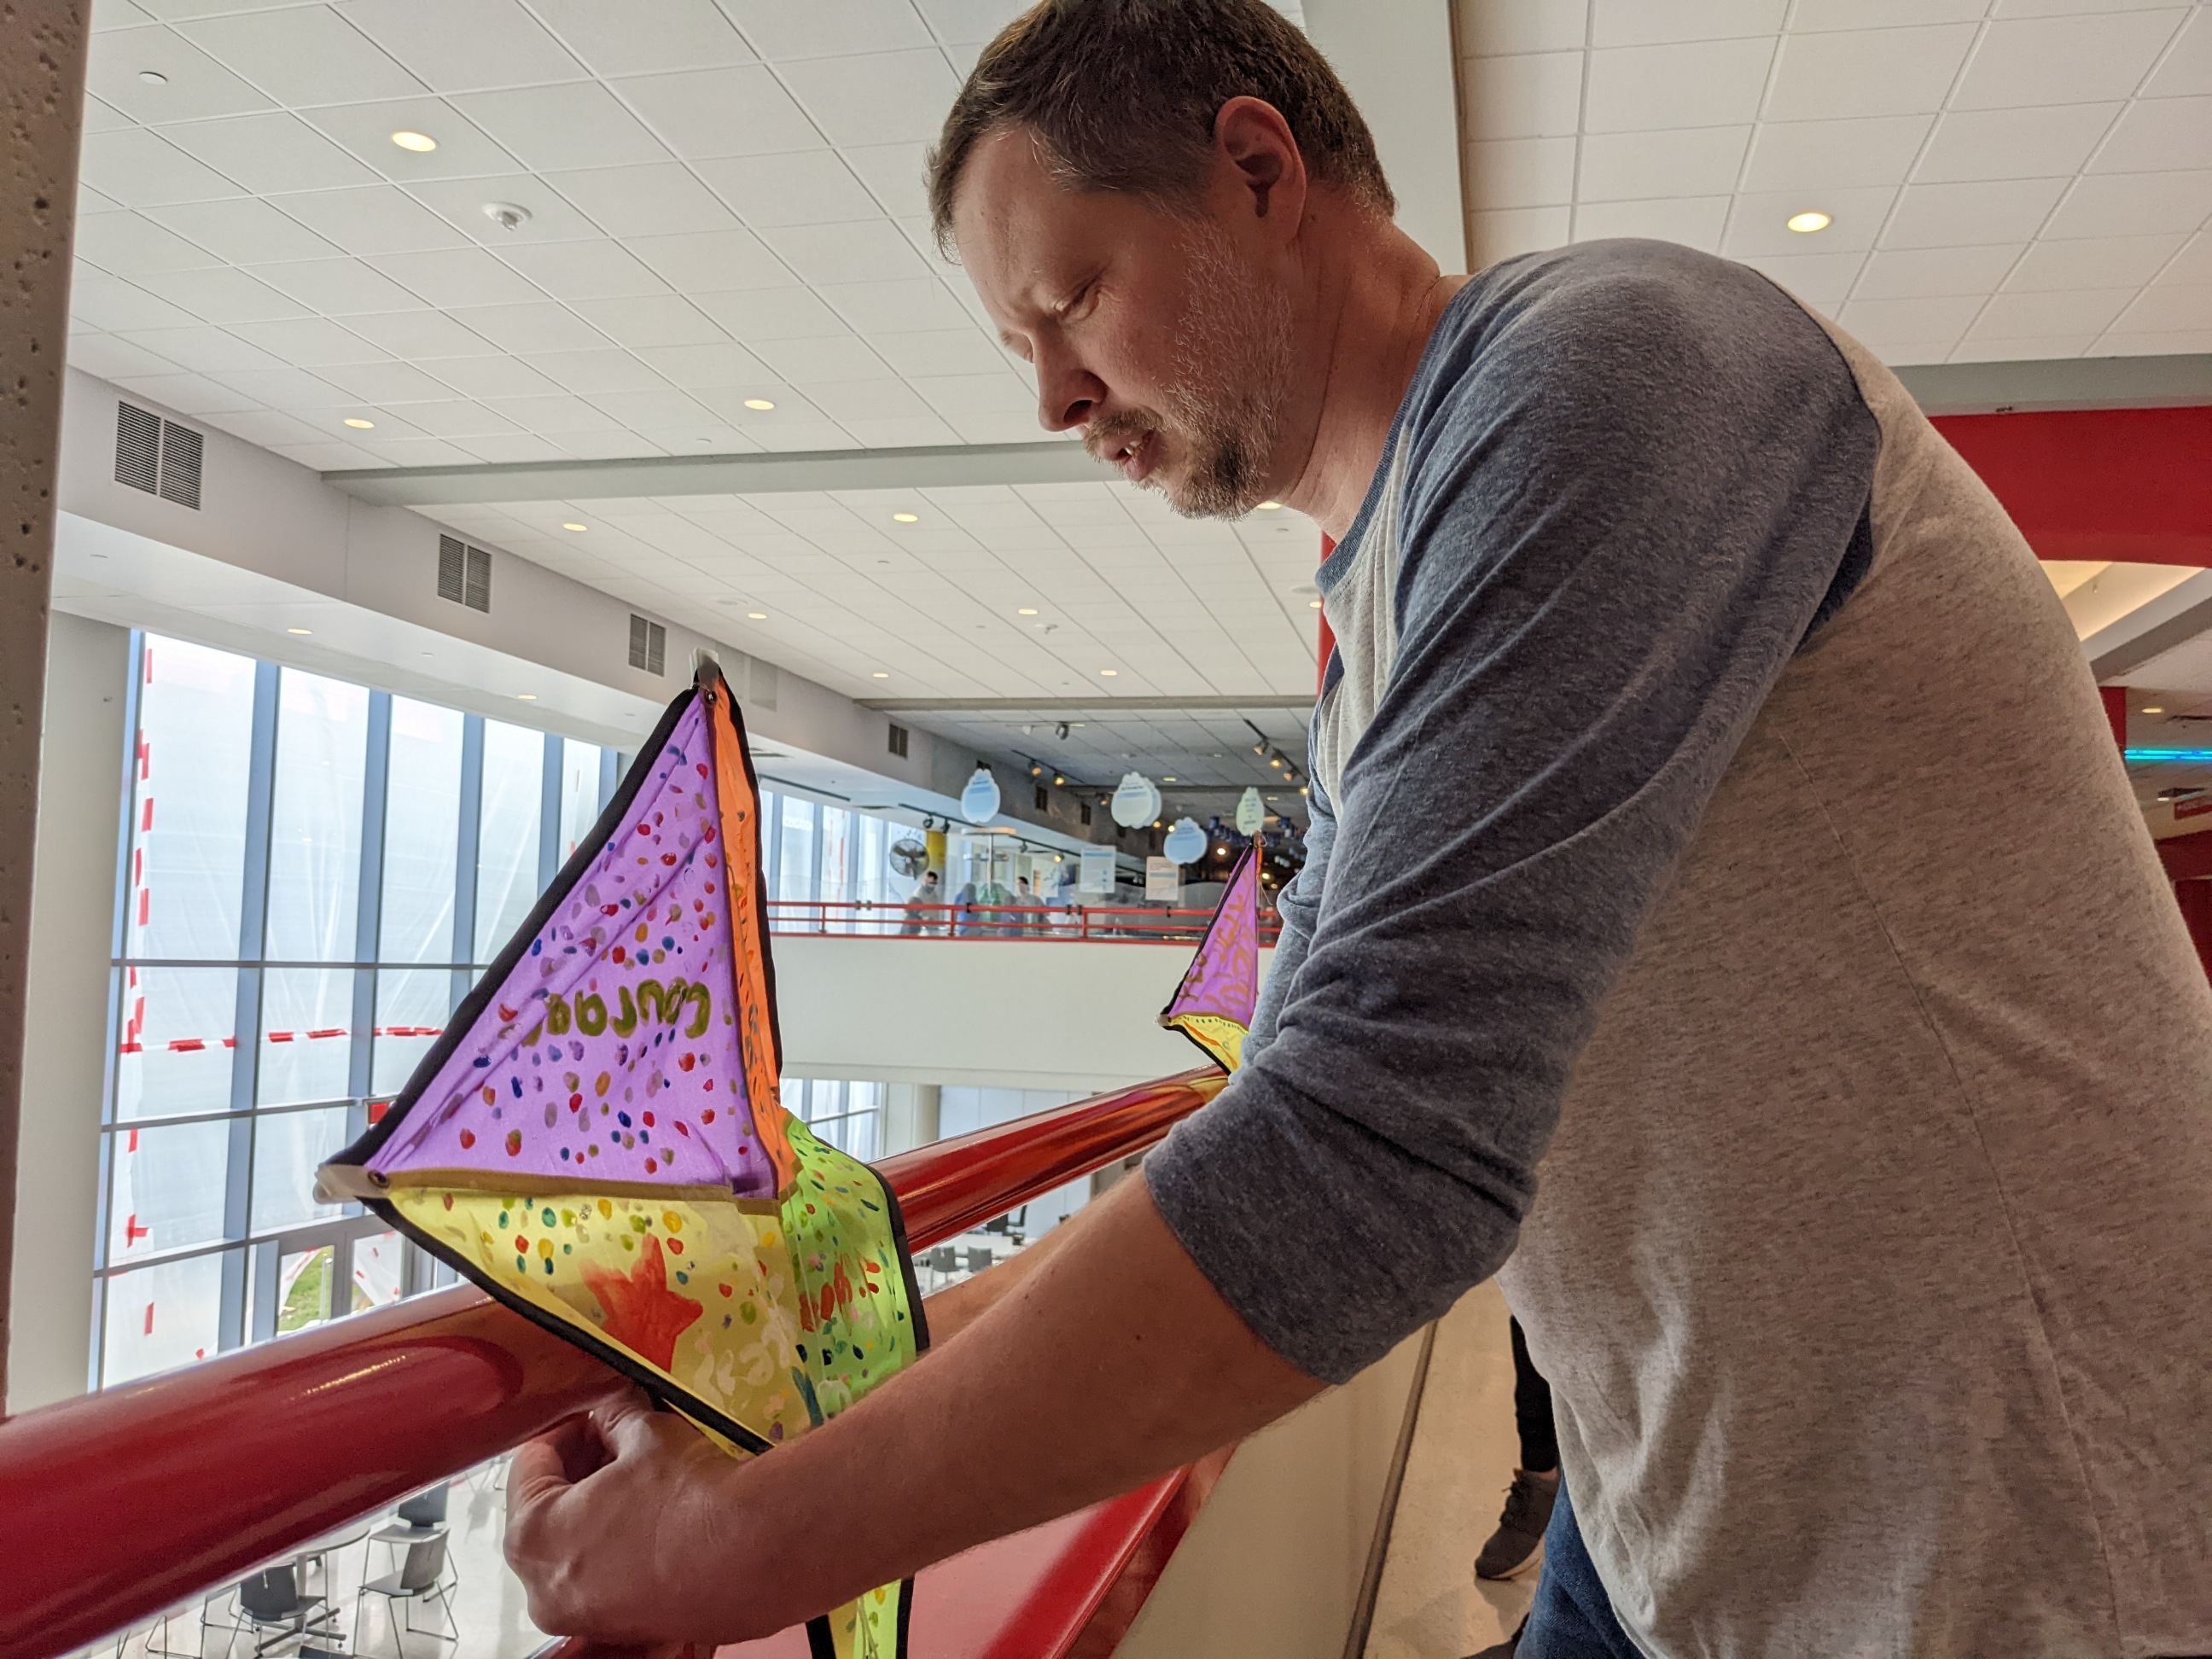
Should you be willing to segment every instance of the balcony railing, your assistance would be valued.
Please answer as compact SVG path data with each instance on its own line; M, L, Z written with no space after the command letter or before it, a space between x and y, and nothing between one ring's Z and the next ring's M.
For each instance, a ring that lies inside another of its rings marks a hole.
M781 900L767 903L770 933L783 935L1041 940L1079 943L1195 945L1214 915L1212 909L1122 906L1064 907L1007 904L920 904L897 902ZM1261 913L1261 943L1275 944L1280 920L1272 909Z
M0 1652L13 1659L55 1659L152 1617L420 1489L501 1454L624 1385L598 1362L467 1286L439 1291L0 1423ZM999 1569L977 1568L975 1551L934 1574L933 1595L968 1597L958 1646L924 1652L1060 1654L1095 1647L1126 1571L1142 1577L1147 1550L1179 1530L1219 1468L1216 1458L1012 1541ZM1208 1068L1093 1098L889 1158L878 1166L899 1196L914 1249L941 1242L1152 1145L1220 1088L1223 1075ZM1049 1630L1066 1638L1040 1647L1031 1638Z

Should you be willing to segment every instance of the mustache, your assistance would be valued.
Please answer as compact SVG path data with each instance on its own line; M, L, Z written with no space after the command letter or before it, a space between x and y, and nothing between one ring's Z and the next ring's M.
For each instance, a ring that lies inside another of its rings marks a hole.
M1158 417L1140 411L1127 411L1096 421L1085 428L1083 441L1087 452L1096 459L1110 464L1126 446L1162 426Z

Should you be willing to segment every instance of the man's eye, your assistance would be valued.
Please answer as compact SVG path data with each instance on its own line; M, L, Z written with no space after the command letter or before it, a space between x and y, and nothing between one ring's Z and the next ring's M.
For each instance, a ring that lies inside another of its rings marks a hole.
M1096 283L1087 283L1073 295L1060 307L1060 317L1063 321L1073 320L1085 314L1094 307L1097 290Z

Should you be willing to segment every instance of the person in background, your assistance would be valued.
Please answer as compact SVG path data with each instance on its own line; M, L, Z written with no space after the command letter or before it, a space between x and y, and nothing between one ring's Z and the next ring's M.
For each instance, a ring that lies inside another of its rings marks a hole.
M939 902L940 892L939 874L935 869L927 870L915 892L904 902L905 918L900 928L902 936L917 936L937 930L933 908Z
M1510 1318L1510 1336L1515 1376L1514 1405L1521 1465L1515 1471L1498 1525L1478 1553L1474 1571L1479 1578L1500 1581L1515 1576L1534 1559L1552 1516L1559 1489L1559 1447L1549 1386L1529 1357L1519 1320Z
M954 911L950 923L951 930L955 935L963 937L972 936L979 931L978 890L975 883L969 881L963 884L953 897Z

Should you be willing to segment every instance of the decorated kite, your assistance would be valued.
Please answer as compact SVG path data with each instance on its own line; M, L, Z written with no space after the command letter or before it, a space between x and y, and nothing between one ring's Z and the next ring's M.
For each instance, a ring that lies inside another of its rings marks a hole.
M669 708L604 814L380 1121L319 1171L325 1200L358 1200L505 1304L609 1363L738 1455L758 1455L809 1431L910 1364L927 1340L896 1197L867 1165L817 1139L781 1105L779 1039L764 916L758 790L734 700L711 662ZM911 1583L879 1588L808 1626L814 1659L893 1659L903 1651Z
M1172 1000L1158 1018L1162 1026L1181 1031L1225 1071L1233 1073L1241 1064L1241 1049L1256 1006L1259 982L1258 849L1256 842L1244 852L1235 867L1195 953Z

